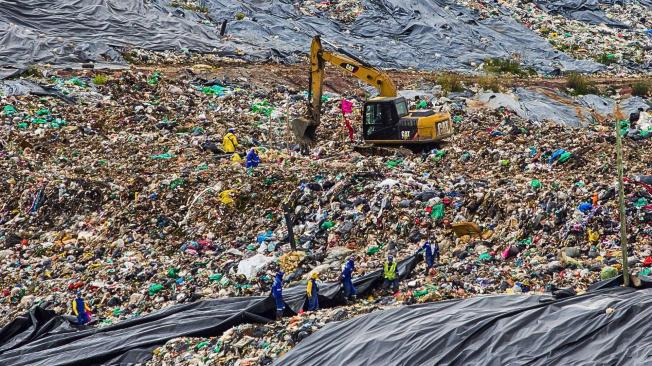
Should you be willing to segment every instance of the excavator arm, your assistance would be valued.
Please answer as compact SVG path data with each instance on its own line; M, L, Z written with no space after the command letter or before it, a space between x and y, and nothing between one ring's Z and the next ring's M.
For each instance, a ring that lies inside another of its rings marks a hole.
M323 93L323 85L325 64L327 62L340 67L358 79L377 89L381 97L396 97L397 93L396 88L393 82L387 74L375 68L360 60L353 55L339 48L337 53L324 50L319 36L315 36L312 41L310 59L310 72L309 81L310 85L308 97L308 119L301 118L297 119L293 122L293 128L295 135L304 141L311 141L315 139L316 135L316 130L320 123L321 111L321 101Z

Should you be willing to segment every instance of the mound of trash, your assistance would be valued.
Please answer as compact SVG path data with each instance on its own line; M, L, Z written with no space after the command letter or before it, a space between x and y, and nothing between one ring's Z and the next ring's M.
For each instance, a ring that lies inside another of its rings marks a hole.
M410 103L449 110L457 133L441 146L418 153L395 148L378 155L362 155L349 140L344 117L359 131L361 98L353 91L325 94L323 123L318 131L318 143L304 156L289 134L287 119L304 112L306 93L290 78L271 86L256 69L227 78L228 68L205 72L198 67L162 70L138 69L107 74L62 72L4 83L11 94L0 96L0 308L2 326L40 304L56 314L71 314L71 302L79 290L87 301L95 329L120 327L176 305L189 306L198 301L243 296L268 296L276 269L284 269L287 286L299 286L297 304L303 304L305 281L316 271L321 282L337 282L346 258L356 257L356 277L368 275L381 268L388 253L400 260L412 257L424 240L436 241L442 250L439 263L429 272L421 262L393 296L374 290L339 314L337 309L320 310L325 319L314 322L312 313L269 325L238 346L234 334L256 326L242 325L221 335L192 334L211 346L196 354L231 362L241 357L272 360L327 322L387 307L490 294L542 293L548 288L570 288L581 294L594 281L615 277L622 265L615 184L615 164L614 101L606 98L570 97L535 88L518 89L512 94L435 93L432 97ZM620 133L624 135L625 189L630 248L627 260L633 273L649 275L652 262L652 170L650 114L647 99L621 97ZM192 351L187 340L173 340L154 353L180 364ZM563 123L536 119L532 105L550 110L563 105ZM240 145L234 155L222 152L222 139L232 127ZM262 160L258 167L245 168L243 158L254 147ZM296 248L289 243L285 205L291 207ZM307 331L300 337L277 333L288 324ZM342 115L342 99L352 101L354 113Z

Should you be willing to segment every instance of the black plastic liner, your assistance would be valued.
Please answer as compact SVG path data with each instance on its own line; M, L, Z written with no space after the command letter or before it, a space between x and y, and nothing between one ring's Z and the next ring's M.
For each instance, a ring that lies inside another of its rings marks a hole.
M630 288L617 287L604 289L557 301L543 296L488 296L402 307L368 314L345 321L331 323L305 339L274 363L279 366L340 365L354 366L371 365L415 366L420 365L644 365L652 363L652 340L649 323L652 316L652 289L635 290Z
M275 315L275 305L272 297L251 297L215 299L174 306L142 317L125 321L103 328L79 327L71 324L72 317L57 315L52 311L37 307L25 315L16 319L0 330L0 366L34 365L50 366L65 365L130 365L151 359L153 350L171 339L179 337L200 337L219 336L225 331L238 324L271 322ZM319 301L322 308L344 303L341 283L325 283L320 286ZM286 315L299 312L306 305L305 285L284 289L284 299L287 305ZM367 294L382 281L382 269L353 280L360 295ZM421 256L411 256L398 263L399 277L403 278L413 270Z
M610 4L618 2L622 3L625 1L606 0L545 0L537 0L536 3L543 9L553 14L566 16L566 18L580 21L595 25L605 24L611 27L624 28L629 28L623 23L608 17L600 8L600 4Z
M3 1L0 7L0 67L21 69L33 64L44 63L66 67L76 67L89 62L101 64L126 63L121 53L126 49L135 48L157 51L167 50L209 52L255 61L302 62L309 49L311 38L317 34L323 34L323 40L333 42L373 65L384 68L465 71L473 70L488 57L509 58L515 53L521 56L525 65L544 73L561 71L597 72L605 67L591 60L575 60L567 54L554 50L546 40L512 19L507 11L496 17L481 19L478 13L451 0L365 0L363 13L351 24L342 23L322 14L315 16L304 15L290 0L206 0L208 14L197 13L168 6L168 1L120 0L23 0L19 1ZM221 37L219 24L227 19L226 37ZM12 73L0 70L0 78ZM243 20L236 20L242 13L246 16Z

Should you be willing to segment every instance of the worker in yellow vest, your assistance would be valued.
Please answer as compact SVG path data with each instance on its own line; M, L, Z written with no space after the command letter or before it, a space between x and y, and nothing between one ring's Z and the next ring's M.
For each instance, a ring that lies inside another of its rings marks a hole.
M236 150L239 146L237 139L237 138L234 133L236 131L232 128L229 128L226 135L224 136L223 141L223 149L225 153L235 153Z
M393 292L398 291L398 280L397 263L393 260L393 256L390 254L384 264L384 279L382 287L384 290L391 286Z

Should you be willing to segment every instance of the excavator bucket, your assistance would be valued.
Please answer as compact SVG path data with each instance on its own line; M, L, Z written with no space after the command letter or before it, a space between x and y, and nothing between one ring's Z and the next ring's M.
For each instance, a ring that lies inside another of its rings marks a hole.
M293 133L298 141L304 143L312 143L316 138L316 130L317 126L310 120L301 116L300 118L296 118L291 121L291 128Z

